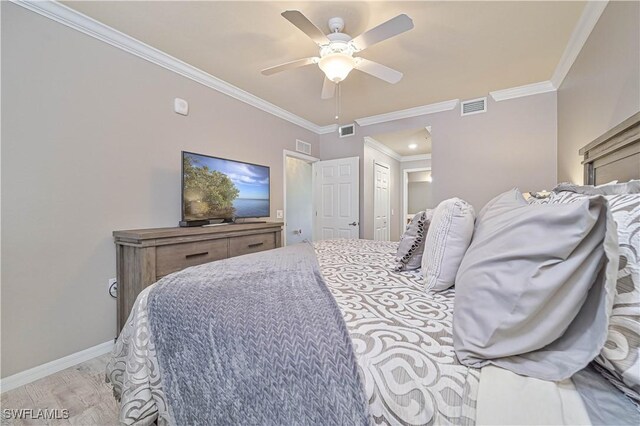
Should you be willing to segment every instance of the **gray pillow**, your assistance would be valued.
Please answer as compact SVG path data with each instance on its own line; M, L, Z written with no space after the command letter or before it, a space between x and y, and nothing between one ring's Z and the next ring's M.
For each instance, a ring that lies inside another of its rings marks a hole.
M606 195L617 228L620 255L616 291L609 323L609 335L601 354L595 360L601 367L598 371L607 371L602 374L635 401L640 402L640 192L629 194ZM551 203L572 203L582 201L589 196L566 191L552 194Z
M514 189L495 198L478 218L473 238L457 274L453 321L454 349L462 364L478 368L491 363L521 375L555 381L567 379L583 368L599 354L606 340L610 313L612 308L618 264L618 248L616 227L604 197L591 197L572 204L527 204L519 191Z
M453 198L441 202L434 211L433 217L425 240L425 251L422 261L422 273L425 278L425 290L436 292L443 291L453 286L458 269L466 251L471 241L474 230L474 224L475 212L472 206L460 198Z
M401 237L396 256L396 265L394 269L397 272L417 269L421 266L426 234L428 229L430 220L432 216L432 210L429 210L420 212L415 215L407 226L405 233Z
M617 183L617 181L610 183L597 186L585 185L577 185L570 183L559 183L552 191L556 193L564 191L587 195L606 195L629 194L636 194L640 193L640 180L631 180L624 183Z

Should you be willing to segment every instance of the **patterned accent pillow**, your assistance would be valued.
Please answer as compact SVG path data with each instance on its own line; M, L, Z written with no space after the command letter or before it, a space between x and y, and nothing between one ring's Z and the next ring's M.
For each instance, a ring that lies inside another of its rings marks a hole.
M427 230L429 226L429 222L432 216L432 210L428 210L416 214L407 226L405 231L400 240L396 257L396 264L393 271L399 272L409 270L417 269L421 266L422 260L422 256L424 249L424 243Z
M475 212L472 206L460 198L453 198L441 202L435 210L426 236L425 247L422 263L422 272L425 277L425 291L443 291L453 286L455 278L465 253L468 248L472 238L474 229Z
M619 272L607 340L601 353L594 361L609 372L605 375L612 383L636 401L640 402L640 193L605 195L610 205L611 211L618 228L618 236L620 249ZM587 195L566 191L553 193L550 203L569 203L584 199Z

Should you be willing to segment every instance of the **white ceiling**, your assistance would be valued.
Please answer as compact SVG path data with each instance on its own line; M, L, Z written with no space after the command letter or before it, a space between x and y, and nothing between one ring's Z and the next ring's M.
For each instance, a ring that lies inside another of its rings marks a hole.
M428 132L426 128L420 128L416 129L411 129L388 133L375 135L372 138L386 146L401 156L407 156L423 154L430 154L432 150L432 141L430 133ZM418 145L414 150L408 147L412 144Z
M354 70L342 85L341 123L350 122L354 119L457 98L466 99L485 95L489 92L547 80L552 76L585 4L581 1L551 2L540 1L456 2L201 2L184 1L152 2L73 2L66 5L232 84L319 125L334 124L335 101L320 99L323 73L314 65L267 77L260 74L261 69L281 63L318 54L317 46L304 34L279 15L282 11L293 9L300 10L323 30L329 32L326 23L331 16L342 16L346 22L345 32L354 36L401 13L407 13L413 20L415 29L369 48L359 55L394 68L404 73L404 78L395 86Z

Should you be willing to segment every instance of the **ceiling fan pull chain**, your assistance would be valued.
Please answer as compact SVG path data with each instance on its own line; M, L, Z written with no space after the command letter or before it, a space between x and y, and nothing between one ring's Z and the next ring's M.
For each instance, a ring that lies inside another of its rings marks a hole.
M339 124L340 108L340 102L341 84L337 82L335 101L336 99L335 109L336 113L335 114L335 119Z

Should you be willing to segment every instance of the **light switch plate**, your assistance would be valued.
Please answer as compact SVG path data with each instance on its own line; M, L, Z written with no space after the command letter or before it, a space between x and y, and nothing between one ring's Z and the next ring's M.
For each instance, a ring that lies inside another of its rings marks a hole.
M283 218L283 210L276 210L276 218L281 219Z

